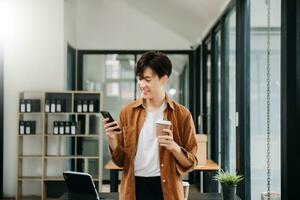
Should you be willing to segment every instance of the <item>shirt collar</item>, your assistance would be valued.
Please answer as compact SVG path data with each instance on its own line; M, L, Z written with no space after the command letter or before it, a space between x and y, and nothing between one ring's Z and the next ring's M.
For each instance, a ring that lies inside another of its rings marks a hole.
M142 98L138 99L136 101L132 106L134 108L138 108L136 107L143 106L145 109L144 100L143 98ZM167 94L165 96L165 101L166 101L168 106L172 109L174 110L174 105L173 101L169 98Z

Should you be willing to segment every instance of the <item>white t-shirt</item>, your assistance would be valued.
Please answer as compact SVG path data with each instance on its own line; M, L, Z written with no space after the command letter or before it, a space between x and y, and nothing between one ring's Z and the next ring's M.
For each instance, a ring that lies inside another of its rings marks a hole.
M159 146L156 135L156 126L155 122L160 119L161 121L163 118L163 113L167 105L165 101L160 107L160 108L154 111L146 113L146 118L143 126L139 135L136 157L135 158L135 176L149 177L160 176L160 171L159 150Z

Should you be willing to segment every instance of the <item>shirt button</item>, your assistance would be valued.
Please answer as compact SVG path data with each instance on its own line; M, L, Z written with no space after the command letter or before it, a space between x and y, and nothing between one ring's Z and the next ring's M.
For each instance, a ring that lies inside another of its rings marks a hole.
M167 182L165 181L167 180L163 179L163 183Z
M161 164L161 167L165 166L163 165L165 164Z

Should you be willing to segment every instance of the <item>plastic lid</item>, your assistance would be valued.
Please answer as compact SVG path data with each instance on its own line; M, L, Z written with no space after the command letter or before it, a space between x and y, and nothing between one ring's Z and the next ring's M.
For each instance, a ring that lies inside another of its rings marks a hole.
M156 123L167 125L171 125L172 124L171 121L165 120L157 120Z

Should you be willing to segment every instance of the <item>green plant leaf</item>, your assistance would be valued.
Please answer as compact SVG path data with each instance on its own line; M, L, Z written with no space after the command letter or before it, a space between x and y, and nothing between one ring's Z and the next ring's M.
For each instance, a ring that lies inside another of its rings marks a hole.
M240 181L244 179L245 178L241 175L231 174L228 172L224 172L221 168L221 170L218 174L213 177L213 180L219 181L220 183L230 185L238 185L236 184L240 182Z

